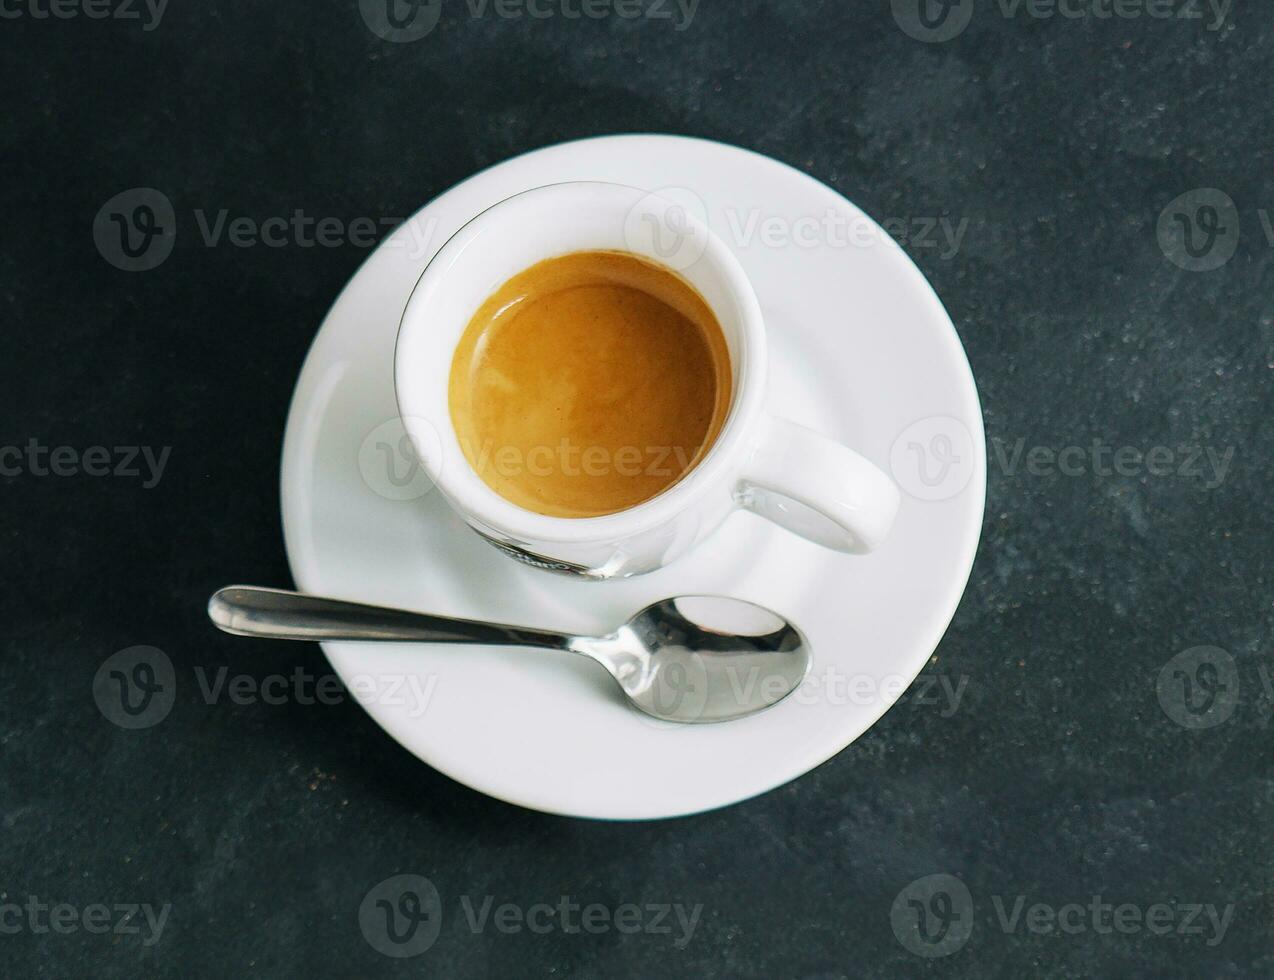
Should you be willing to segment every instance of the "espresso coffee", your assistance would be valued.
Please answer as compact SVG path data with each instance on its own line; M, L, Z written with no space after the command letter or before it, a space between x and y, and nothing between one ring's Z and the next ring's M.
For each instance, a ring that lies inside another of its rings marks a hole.
M673 270L633 254L615 251L582 251L544 260L511 278L483 303L467 325L454 355L449 378L449 409L464 455L481 478L502 497L523 508L552 517L587 518L623 511L654 497L677 482L702 459L722 429L731 399L731 369L725 337L713 312L696 290Z

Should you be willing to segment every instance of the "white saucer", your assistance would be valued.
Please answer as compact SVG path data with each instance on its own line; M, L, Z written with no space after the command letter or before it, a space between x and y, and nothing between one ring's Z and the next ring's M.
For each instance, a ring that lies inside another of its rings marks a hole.
M739 801L796 778L843 749L876 721L923 667L950 622L970 572L980 532L985 492L985 444L976 387L955 330L933 291L905 254L849 202L825 185L774 160L726 145L679 137L638 135L592 139L539 150L484 171L438 197L374 252L334 303L307 357L292 403L283 449L282 504L287 553L298 589L374 603L583 633L608 631L653 599L688 593L725 593L768 605L798 624L813 644L817 662L804 689L765 713L723 725L671 726L631 710L601 668L573 656L502 648L324 643L333 667L380 725L416 756L460 782L505 801L548 812L600 818L651 818L687 814ZM666 569L630 580L601 583L575 581L513 562L470 532L400 455L391 365L400 313L427 259L471 216L514 193L544 184L585 179L624 183L703 203L708 223L735 251L756 288L767 322L772 360L768 405L774 411L841 440L897 476L907 493L890 539L871 556L851 556L820 549L746 512L736 512L707 544ZM955 427L962 437L944 457L942 492L898 470L914 435L942 438ZM832 214L838 229L811 245L812 228ZM413 242L430 233L424 254ZM743 242L753 212L753 237Z

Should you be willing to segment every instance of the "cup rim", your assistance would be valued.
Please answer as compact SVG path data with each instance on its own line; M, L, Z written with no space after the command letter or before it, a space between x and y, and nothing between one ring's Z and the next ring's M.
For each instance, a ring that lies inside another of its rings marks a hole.
M488 232L502 219L501 212L522 199L584 193L609 195L628 211L650 197L670 205L674 204L660 194L613 182L580 180L541 185L507 196L477 213L452 234L424 267L403 309L395 342L393 369L396 401L404 427L431 481L461 515L481 523L484 529L517 541L573 543L604 541L633 534L670 521L726 477L736 455L747 448L745 441L762 407L766 364L765 337L759 301L734 252L696 215L685 213L685 221L704 234L705 249L695 262L714 262L739 310L740 335L735 396L720 433L704 457L677 481L646 501L616 513L590 517L570 518L540 514L507 500L483 481L461 449L448 411L442 419L432 418L426 394L409 369L403 351L426 326L425 308L452 265L478 236ZM632 253L659 263L659 257L628 249Z

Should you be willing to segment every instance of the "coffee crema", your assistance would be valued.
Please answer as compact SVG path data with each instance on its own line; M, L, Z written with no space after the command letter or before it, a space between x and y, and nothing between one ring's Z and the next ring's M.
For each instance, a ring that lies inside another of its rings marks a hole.
M487 485L511 503L553 517L587 518L620 512L652 498L679 481L707 453L722 429L731 401L731 371L726 339L713 311L694 288L673 270L637 255L616 251L581 251L544 260L512 277L484 302L468 323L453 357L449 381L449 411L466 459Z

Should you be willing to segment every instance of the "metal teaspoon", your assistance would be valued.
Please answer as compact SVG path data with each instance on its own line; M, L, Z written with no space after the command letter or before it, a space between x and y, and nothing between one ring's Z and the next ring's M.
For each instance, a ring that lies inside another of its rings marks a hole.
M801 685L813 661L809 644L799 629L768 609L743 600L716 596L688 596L661 600L643 609L613 632L603 636L579 636L533 628L502 625L372 606L282 590L233 585L215 592L208 604L209 617L221 630L238 635L297 640L392 641L539 647L584 655L605 666L635 707L661 720L684 723L718 722L743 717L773 705Z

